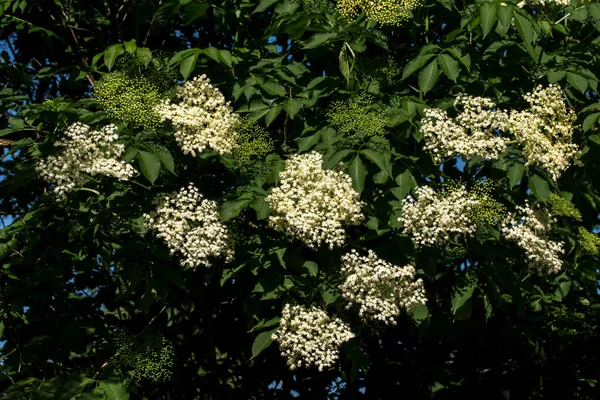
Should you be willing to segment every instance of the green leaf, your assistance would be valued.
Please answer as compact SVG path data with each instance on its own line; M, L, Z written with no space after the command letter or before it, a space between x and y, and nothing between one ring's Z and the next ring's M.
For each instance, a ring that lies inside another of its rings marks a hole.
M160 172L161 166L161 162L160 158L156 155L152 153L145 151L139 150L138 153L139 156L138 159L141 170L143 174L150 183L154 184Z
M169 172L175 174L174 165L174 160L170 152L166 147L159 145L154 144L154 154L157 155L161 162Z
M482 28L484 38L488 35L492 28L496 20L496 11L497 7L496 3L488 2L483 2L480 8L480 24Z
M514 14L516 27L522 39L525 43L529 45L534 41L534 37L535 33L533 24L529 18L522 15L520 11L515 10Z
M392 177L392 173L391 154L388 152L384 153L368 149L365 149L360 152L367 157L371 161L375 163L388 177Z
M326 305L332 304L333 303L338 299L339 295L329 287L323 287L321 290L321 295Z
M224 222L228 221L238 216L252 201L252 199L242 199L236 200L226 202L219 207L219 211L221 216L221 220Z
M133 39L130 41L124 42L124 46L126 51L129 53L135 53L137 47L136 45L136 41L137 40Z
M185 17L184 24L186 26L192 23L204 15L211 5L207 3L198 3L194 2L194 3L189 4L185 7L184 16Z
M442 54L436 59L441 69L448 78L455 82L459 74L460 69L459 64L453 57L447 54Z
M584 94L588 87L588 83L587 79L582 76L579 75L571 72L567 72L566 77L567 75L567 82L571 84L574 88Z
M104 61L109 71L111 70L114 65L115 61L117 57L125 52L125 50L123 44L115 44L110 46L105 50L104 55Z
M431 90L434 86L439 76L439 71L437 62L434 60L421 70L418 76L419 88L424 94Z
M94 380L85 376L82 374L77 373L67 377L63 383L57 388L57 392L55 398L57 400L69 400L77 395L81 393L82 389L86 386L94 382Z
M198 60L199 54L198 52L195 53L190 55L182 59L180 63L180 72L185 80L187 80L195 68Z
M529 188L538 200L545 201L549 199L550 195L550 191L548 183L544 179L538 175L534 173L529 179Z
M260 196L250 203L250 207L256 211L257 217L258 220L262 220L266 219L269 215L270 211L269 203L264 200L266 199L262 196Z
M312 49L320 46L331 39L337 36L337 33L318 33L309 38L304 47L304 49Z
M517 163L510 166L507 171L507 178L508 176L510 186L513 187L518 184L518 182L522 179L524 172L524 166L521 164Z
M260 333L255 339L252 348L252 355L251 359L252 359L259 355L263 351L270 346L273 341L272 336L279 328Z
M563 79L566 75L566 71L562 70L560 70L550 69L547 74L549 84L550 83L555 83Z
M403 71L402 80L404 80L415 72L423 67L431 58L435 56L434 54L428 54L426 55L420 55L406 64Z
M593 128L594 124L597 122L600 117L600 113L593 113L595 114L588 115L584 120L582 126L584 132L586 132Z
M306 137L299 138L298 141L298 148L299 152L307 151L308 150L315 146L320 140L322 131L319 131L314 134L310 136Z
M396 177L396 183L400 186L392 189L392 193L400 200L403 200L416 185L414 178L408 169L401 174Z
M279 0L262 0L253 12L253 13L257 13L262 12L266 10L272 5L278 1Z
M303 265L309 272L310 276L315 277L318 275L318 271L319 269L318 264L312 261L306 261Z
M477 280L476 276L471 273L467 272L463 272L459 277L452 291L451 300L452 308L451 310L453 315L455 315L458 309L462 307L472 296L477 285Z
M325 169L331 169L338 165L341 160L345 158L349 153L350 155L350 150L344 149L341 150L333 153L330 157L326 158L324 156L323 167Z
M2 321L0 321L0 338L1 340L5 327L4 322Z
M351 163L348 168L348 173L351 177L354 189L360 194L364 189L367 172L366 168L359 155L357 154Z
M266 92L270 95L274 96L285 97L286 93L285 87L278 83L274 80L270 79L265 80L263 79L257 79L258 85Z
M345 78L348 83L350 80L350 66L346 49L346 46L343 46L341 52L340 50L339 59L339 67L340 71Z
M410 310L410 314L414 322L418 325L427 320L430 318L430 313L428 308L425 304L421 304L415 307L414 307Z
M503 26L508 28L510 26L512 18L513 18L513 9L514 9L513 5L509 3L505 3L501 2L497 8L497 16L499 21Z
M129 400L129 394L126 388L122 383L114 381L100 381L98 388L102 390L105 396L106 400Z
M265 115L265 122L267 127L271 126L270 125L277 117L281 112L283 110L283 106L280 104L275 105L277 106L272 106L269 110Z
M292 120L298 112L302 109L303 105L303 103L301 99L295 99L289 100L290 99L283 101L283 108L288 115L289 115Z

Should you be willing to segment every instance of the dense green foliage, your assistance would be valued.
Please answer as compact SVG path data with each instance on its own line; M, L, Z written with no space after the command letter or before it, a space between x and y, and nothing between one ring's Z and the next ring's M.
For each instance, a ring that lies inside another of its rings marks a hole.
M600 4L588 1L528 2L520 7L516 0L400 2L399 14L367 5L380 3L343 0L342 16L333 1L319 0L161 0L107 1L93 0L0 0L0 147L0 218L0 395L9 399L150 399L289 398L298 394L308 398L487 398L491 399L598 398L600 383L600 241L598 237L600 206L600 98L596 72L600 70ZM526 158L517 136L496 159L449 157L438 163L427 150L421 126L428 108L444 109L452 118L463 110L453 102L461 94L491 98L498 110L529 110L525 95L549 84L561 86L568 110L576 116L573 140L580 150L559 179ZM270 204L265 200L280 183L280 174L290 156L314 151L322 155L324 169L348 174L362 202L363 222L344 228L348 237L343 246L314 248L269 226ZM160 195L176 192L191 183L218 209L221 227L231 232L235 259L213 258L211 267L183 268L179 259L145 222ZM392 265L414 265L428 302L399 315L396 326L364 321L344 301L339 288L342 257L352 249L371 250ZM175 138L174 125L154 112L163 100L176 101L175 88L204 73L236 111L238 149L224 155L209 147L196 156L184 153ZM39 177L38 162L61 150L54 145L75 121L98 128L115 123L124 158L136 171L128 180L82 171L85 183L57 200L52 183ZM318 308L346 323L355 337L341 345L340 358L330 367L289 369L273 337L286 303ZM437 246L418 246L404 230L401 217L408 199L424 186L446 194L463 188L479 202L465 214L478 225L473 235L453 236ZM564 243L560 273L540 272L530 267L524 250L503 235L502 221L527 203L554 215L539 221L551 227L543 238Z

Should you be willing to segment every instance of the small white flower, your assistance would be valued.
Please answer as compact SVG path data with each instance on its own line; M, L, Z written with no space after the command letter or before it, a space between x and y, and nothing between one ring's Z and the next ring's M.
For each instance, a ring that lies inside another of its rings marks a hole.
M564 243L552 241L547 238L547 234L551 228L551 223L555 220L546 212L539 209L535 210L527 204L524 207L520 206L516 206L517 212L511 216L503 223L502 232L507 240L515 241L525 252L528 262L529 267L537 270L541 273L545 271L552 273L559 273L562 267L562 261L560 258L560 254L564 253Z
M182 267L195 268L201 265L211 266L210 258L224 255L226 262L233 260L232 240L225 225L221 223L216 204L212 201L205 199L194 185L190 184L187 188L183 188L179 191L162 197L157 200L158 204L156 211L145 216L148 227L157 231L157 237L162 238L170 249L171 255L177 252L182 255L181 263Z
M394 325L402 309L409 311L416 306L425 304L426 300L422 279L414 280L416 273L414 266L399 267L378 258L371 249L366 256L362 256L354 249L349 253L345 254L342 258L341 274L344 280L340 287L343 299L348 303L346 308L358 307L358 312L362 319L376 320L388 324Z
M185 154L190 154L194 156L209 147L221 155L231 153L236 146L236 136L235 127L239 118L232 110L230 104L219 90L212 85L205 74L185 83L176 90L179 103L175 104L166 101L157 108L158 114L165 120L170 120L175 127L175 139Z
M110 124L97 131L91 130L90 126L79 122L71 125L65 132L65 137L58 140L54 143L54 147L62 147L63 151L55 155L50 155L39 161L36 167L42 178L55 185L54 190L58 198L64 198L69 191L85 182L82 173L106 175L125 181L135 174L135 169L131 165L120 159L125 150L124 145L114 143L118 138L115 125Z
M273 340L278 341L282 356L287 358L287 363L291 370L298 368L316 366L320 371L333 365L339 357L339 346L354 337L348 325L338 318L331 317L322 310L315 307L308 308L297 305L291 306L287 303L282 311L279 330L272 335Z
M363 217L358 193L353 189L351 179L346 173L340 171L322 170L322 154L315 152L306 154L294 155L286 161L285 169L280 174L280 183L266 199L271 205L271 214L269 218L269 225L278 231L287 231L288 234L301 240L309 246L314 248L326 243L330 248L343 245L346 235L343 225L355 225L360 223Z
M476 197L468 192L464 186L459 186L445 193L437 193L429 187L420 187L416 189L418 200L410 198L404 199L403 212L399 220L404 226L404 233L411 235L417 246L440 246L446 243L454 236L471 236L475 233L476 225L469 216L470 211L479 204Z

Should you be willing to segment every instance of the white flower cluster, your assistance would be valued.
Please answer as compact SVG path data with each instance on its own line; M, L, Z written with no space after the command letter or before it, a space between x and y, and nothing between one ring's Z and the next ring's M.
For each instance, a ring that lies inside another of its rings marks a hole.
M219 90L212 85L205 74L185 83L177 89L178 104L171 104L168 100L158 107L157 111L163 120L170 119L175 127L175 139L185 154L195 155L202 152L207 146L220 154L231 153L236 146L236 136L235 127L239 118L232 110L230 104Z
M303 306L286 304L282 312L279 330L271 336L273 340L278 341L282 356L287 358L287 363L292 370L298 368L316 366L320 372L325 368L333 365L339 357L339 346L354 337L348 325L338 318L332 318L323 311L313 306L309 309Z
M549 85L546 89L540 85L532 93L528 93L524 97L530 104L530 109L523 111L512 111L505 129L513 134L523 149L523 154L527 161L525 165L537 164L549 171L555 181L570 165L572 160L578 153L578 148L572 141L574 128L573 123L576 119L574 112L567 110L562 95L562 91L557 85Z
M550 223L554 220L548 213L541 210L535 210L527 204L524 206L516 206L517 211L516 214L506 220L502 226L502 232L506 239L514 241L524 250L527 258L529 267L536 269L541 273L547 271L554 273L559 273L563 265L559 255L564 253L564 243L548 240L546 236L551 227Z
M343 225L359 224L363 218L359 194L353 189L351 179L347 174L341 171L323 170L322 165L322 156L318 151L305 154L294 155L286 161L285 168L280 174L280 183L266 199L270 203L271 213L268 224L276 230L285 231L290 235L301 240L309 246L315 248L325 243L331 249L335 246L341 246L345 241L346 234Z
M464 110L454 119L449 118L446 111L439 109L425 109L425 119L422 122L421 130L426 141L425 150L430 150L436 162L440 162L444 159L458 155L470 158L476 155L485 158L495 159L506 150L508 138L499 137L497 129L506 124L507 114L492 110L495 106L491 100L486 98L463 95L458 96L455 101L455 106L462 105Z
M389 325L396 325L396 316L399 316L402 309L410 311L414 306L425 304L426 298L422 279L415 280L416 272L414 267L410 265L403 267L396 266L378 258L374 251L370 250L367 256L362 256L354 249L349 253L345 254L342 258L341 274L344 280L340 287L343 299L348 302L347 309L357 305L359 316L364 320L368 319L380 321Z
M571 0L533 0L532 3L533 5L548 6L553 3L557 4L557 5L565 7L571 5Z
M56 141L53 146L65 148L61 153L50 155L39 161L36 167L42 178L55 185L54 191L59 198L64 198L69 191L76 187L84 184L85 179L82 173L93 175L99 174L114 177L120 180L127 180L136 173L135 169L124 161L119 159L125 151L125 145L114 143L118 138L115 125L110 124L97 131L82 123L74 123L66 130L65 137Z
M158 207L153 213L144 215L147 221L147 225L158 232L156 236L163 239L169 248L171 255L178 251L182 256L181 263L182 267L195 268L201 265L211 266L210 258L224 255L227 263L233 259L232 241L225 225L221 223L216 204L212 201L205 199L194 185L190 184L187 188L183 188L179 191L162 197L158 199Z
M454 189L439 194L429 187L420 187L416 189L417 199L407 198L403 200L403 212L399 220L404 226L403 232L411 235L417 246L439 246L445 244L457 235L470 236L474 234L476 226L469 215L479 203L478 199L467 191L464 186L458 186Z
M523 97L531 104L528 110L507 112L496 110L493 102L488 99L463 95L457 97L455 105L462 105L464 109L454 120L442 109L427 109L421 127L426 143L424 149L431 151L436 162L440 162L447 158L460 155L469 158L477 155L483 158L495 159L506 150L510 134L522 148L527 165L534 164L546 169L555 180L567 169L578 152L578 146L572 143L575 115L572 111L567 110L561 89L554 84L545 88L538 86L533 93L528 93Z

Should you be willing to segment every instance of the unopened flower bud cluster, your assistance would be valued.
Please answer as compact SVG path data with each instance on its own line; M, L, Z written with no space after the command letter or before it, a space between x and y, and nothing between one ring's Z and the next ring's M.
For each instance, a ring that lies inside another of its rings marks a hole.
M65 132L65 137L55 141L54 146L64 148L60 153L47 156L39 161L36 167L42 178L48 182L55 185L54 191L59 198L64 198L69 191L76 187L83 185L85 181L84 173L95 175L99 174L113 177L125 181L135 174L135 169L131 165L120 159L125 150L125 146L114 142L120 137L116 132L116 126L112 124L106 126L97 131L82 123L74 123Z
M550 240L547 237L554 219L544 210L532 208L528 203L524 206L516 206L516 213L506 220L502 225L502 232L506 239L516 242L518 246L525 251L526 256L529 267L537 270L541 273L547 271L551 273L558 273L562 267L562 261L559 256L564 252L564 243Z
M403 232L412 236L417 246L441 246L457 236L471 236L475 233L476 225L468 215L479 205L478 199L467 191L465 187L458 185L451 190L441 193L436 193L432 188L423 186L416 189L417 201L409 197L403 200L403 212L398 221L404 225Z
M238 121L238 116L233 112L230 104L219 90L212 85L205 74L185 83L176 90L179 101L176 105L166 101L156 109L164 120L169 119L175 127L175 139L185 154L198 155L208 146L221 155L231 153L236 146L236 138L235 127Z
M422 130L426 142L425 149L431 151L436 162L459 155L469 158L476 155L483 158L496 159L506 150L510 135L522 149L526 161L525 165L537 165L547 170L555 180L569 167L573 159L578 153L578 146L572 143L574 127L575 113L567 110L561 89L554 84L545 88L538 86L533 93L528 93L523 97L531 104L528 110L507 112L496 110L493 102L488 99L463 95L457 97L455 104L464 108L455 119L449 117L446 111L438 109L425 109L425 117L422 122Z
M163 239L170 250L171 254L180 253L182 257L180 262L183 267L195 268L201 265L209 267L213 257L224 256L227 263L233 259L232 242L226 226L222 223L215 203L205 198L194 185L190 183L188 187L159 199L156 211L145 215L149 228L157 231L156 237Z
M455 119L450 118L445 110L437 109L426 109L421 129L426 142L424 149L431 151L436 162L441 162L445 159L458 155L470 158L476 155L484 158L495 159L506 150L508 139L498 136L496 129L500 126L506 125L507 114L493 111L494 103L490 100L485 98L466 95L459 95L455 101L455 105L464 107Z
M272 335L272 339L278 342L282 356L287 359L287 363L291 370L304 367L317 367L319 371L331 366L338 360L341 345L354 337L348 325L338 318L329 316L326 312L314 306L309 308L298 305L286 304L282 312L279 330Z
M299 239L309 246L315 248L325 244L331 249L344 244L346 237L344 225L358 225L362 220L361 203L358 193L353 189L351 179L345 172L322 169L322 156L318 151L305 154L294 155L286 161L285 168L280 174L280 183L265 200L270 203L271 213L269 220L269 225L276 230L285 231L291 236Z
M349 253L345 254L342 258L341 274L344 281L339 287L343 299L348 303L347 308L357 307L359 315L363 320L373 320L382 322L388 325L394 325L402 309L409 311L416 306L425 304L426 298L422 279L415 280L416 272L414 267L410 265L402 267L393 265L377 257L374 251L370 250L367 256L362 256L354 249Z
M367 19L378 22L383 25L399 25L412 17L412 10L421 5L423 3L418 0L380 0L376 1L370 0L337 0L337 8L339 13L345 18L349 20L356 18L359 14L361 10L365 12Z

